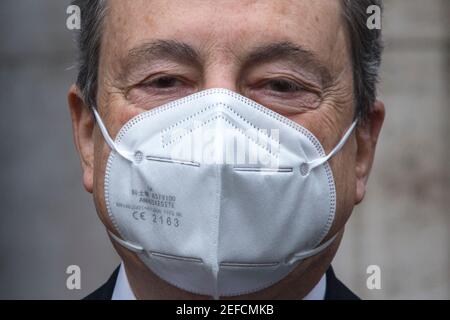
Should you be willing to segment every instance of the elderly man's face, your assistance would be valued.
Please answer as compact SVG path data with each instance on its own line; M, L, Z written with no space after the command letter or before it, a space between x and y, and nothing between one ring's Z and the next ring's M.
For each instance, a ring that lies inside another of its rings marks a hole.
M156 0L152 1L138 0L130 1L110 0L103 33L98 80L98 108L112 137L131 118L139 113L203 89L218 87L230 89L248 97L306 127L316 135L328 153L341 138L343 133L352 123L355 111L352 81L352 61L348 32L342 16L341 2L326 0L268 0L248 1L240 0L208 1L202 0L178 1ZM330 161L336 183L337 199L336 217L328 238L341 231L355 204L361 201L372 160L375 143L382 120L382 111L377 125L361 125L356 134L351 137L341 152ZM76 142L81 155L84 172L84 184L87 190L94 193L96 205L101 219L110 230L114 231L105 207L103 185L106 161L110 151L96 127L89 112L72 108ZM337 243L324 253L330 261L337 247ZM308 260L297 268L304 270ZM124 256L123 248L116 248Z

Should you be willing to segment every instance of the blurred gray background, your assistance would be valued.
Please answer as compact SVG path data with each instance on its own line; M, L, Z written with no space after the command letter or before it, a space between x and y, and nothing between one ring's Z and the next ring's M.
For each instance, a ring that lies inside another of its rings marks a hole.
M66 28L66 9L69 1L51 0L2 0L0 4L0 82L1 93L0 142L0 299L79 299L94 290L106 280L119 261L95 212L91 197L82 187L79 161L73 145L66 94L77 73L72 67L76 56L74 34ZM355 211L348 225L344 239L333 265L340 279L364 299L450 299L450 63L450 0L390 0L385 2L386 10L383 24L386 46L379 94L387 105L387 116L365 200ZM67 290L66 285L66 267L73 264L81 267L81 290ZM369 290L366 286L368 265L378 265L381 269L381 290Z

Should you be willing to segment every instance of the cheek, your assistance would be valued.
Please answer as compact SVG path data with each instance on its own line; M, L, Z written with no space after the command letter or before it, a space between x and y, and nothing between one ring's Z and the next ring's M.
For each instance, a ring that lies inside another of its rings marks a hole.
M333 157L329 162L333 173L336 191L336 208L335 217L329 233L326 239L328 239L342 229L350 216L355 202L356 181L355 166L355 161L356 145L354 137L351 136L340 152ZM335 113L331 112L314 112L296 115L289 118L305 127L312 132L323 145L326 153L329 153L334 147L337 142L336 132L340 132L338 123L349 123L348 119L337 120L326 115ZM329 137L335 137L332 139Z
M98 215L103 224L110 230L114 230L114 228L107 211L104 194L104 180L107 162L111 151L109 147L105 142L98 128L95 129L94 166L94 188L93 192L94 200L97 210ZM114 115L114 119L111 117L105 117L106 125L111 136L114 139L122 126L135 116L145 110L143 110L122 104L118 105L111 104L107 107L110 108L108 115Z
M108 214L105 203L104 190L104 180L106 165L110 152L108 145L103 141L103 138L97 130L96 135L95 143L94 180L94 186L93 195L96 209L99 217L102 222L108 229L113 230L113 226Z
M329 234L332 235L339 231L344 226L351 214L353 209L355 196L356 184L356 177L354 168L355 166L355 160L352 156L351 147L350 143L342 149L340 153L335 156L330 162L335 182L336 192L336 209L335 218Z

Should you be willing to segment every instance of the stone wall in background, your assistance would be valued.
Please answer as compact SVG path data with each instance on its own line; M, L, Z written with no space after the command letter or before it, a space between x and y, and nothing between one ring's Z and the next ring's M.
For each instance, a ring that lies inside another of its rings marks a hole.
M334 263L338 276L362 297L371 299L450 298L450 108L449 101L450 87L449 32L450 2L445 0L391 0L385 2L385 15L383 29L386 45L379 93L386 106L387 114L365 200L355 210L347 228L343 243ZM377 265L381 268L382 290L368 290L366 286L366 270L368 265Z
M65 28L67 1L41 0L3 0L0 4L0 28L2 35L0 50L0 79L2 115L0 119L0 149L0 202L2 206L0 218L0 298L58 298L77 299L83 297L105 281L119 261L96 214L91 198L82 188L79 160L73 145L66 97L67 89L75 78L75 49L72 33ZM449 230L450 226L450 180L449 35L450 2L446 0L386 0L386 14L383 27L386 35L386 48L379 94L387 106L387 118L381 137L366 199L355 211L348 225L342 245L334 262L336 272L346 284L364 298L450 298ZM66 290L66 267L72 264L80 265L82 273L82 290ZM377 264L381 269L382 290L367 290L366 285L366 267Z
M6 0L0 2L0 28L2 32L0 48L0 86L1 90L0 145L2 152L0 159L0 201L1 205L0 226L0 298L56 298L79 299L103 283L118 263L118 259L95 212L92 200L82 187L80 164L72 141L71 126L66 97L69 86L74 81L76 73L72 67L75 61L75 48L72 32L66 29L66 8L69 1L41 0ZM73 264L79 265L81 269L81 290L70 291L66 289L66 267Z

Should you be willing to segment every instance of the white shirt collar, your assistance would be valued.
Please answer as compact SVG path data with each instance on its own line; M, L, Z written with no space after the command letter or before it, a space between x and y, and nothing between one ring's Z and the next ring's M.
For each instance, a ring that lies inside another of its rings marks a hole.
M323 300L325 299L326 287L326 272L321 278L314 288L302 299L304 300Z
M114 289L112 296L112 300L136 300L136 297L135 297L128 281L128 280L123 263L121 263L119 271ZM316 285L302 300L324 300L325 296L326 288L326 274L324 274L320 280Z
M136 300L136 297L134 295L129 283L125 270L123 263L121 263L119 270L119 271L116 282L112 296L111 300Z

